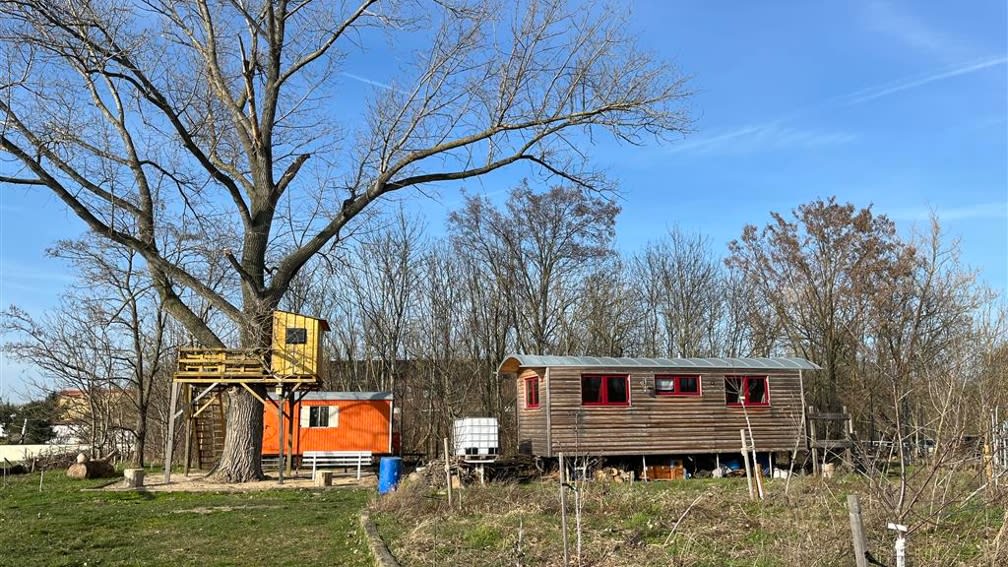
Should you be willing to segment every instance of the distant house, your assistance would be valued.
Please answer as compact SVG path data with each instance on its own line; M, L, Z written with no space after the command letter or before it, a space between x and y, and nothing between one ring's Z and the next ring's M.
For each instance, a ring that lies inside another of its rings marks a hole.
M293 430L293 455L302 455L307 451L369 451L375 454L388 454L393 452L392 421L393 397L390 392L310 392L294 405L293 424L285 424L285 442L289 431ZM263 457L279 456L278 416L276 406L267 403L264 407Z
M520 355L508 356L499 366L499 375L515 380L517 391L517 415L519 450L536 456L555 457L560 452L601 456L678 455L740 453L740 429L747 428L747 419L759 452L790 451L798 444L804 446L805 434L802 427L803 399L803 372L820 369L814 363L798 358L615 358Z

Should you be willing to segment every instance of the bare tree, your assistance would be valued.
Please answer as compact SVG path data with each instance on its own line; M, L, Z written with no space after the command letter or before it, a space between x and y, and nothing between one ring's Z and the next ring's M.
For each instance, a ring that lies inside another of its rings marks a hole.
M799 206L790 221L779 213L772 213L773 221L761 230L747 225L740 240L730 243L730 256L727 261L740 275L758 286L759 294L771 307L790 350L824 366L823 378L813 385L811 402L823 408L850 400L856 394L839 386L849 381L857 347L863 336L863 320L869 308L869 299L885 281L890 281L909 268L904 256L911 253L897 238L894 224L885 216L873 214L869 208L858 210L851 204L838 204L833 197L826 201L819 200Z
M0 184L51 191L96 233L141 254L166 309L204 346L224 347L226 338L208 324L192 299L196 296L229 319L242 346L264 348L270 344L269 316L307 262L334 242L360 213L391 192L476 177L521 162L582 187L600 188L606 183L571 140L575 132L605 132L628 143L683 130L687 122L678 104L685 94L681 77L637 48L624 19L599 7L570 6L560 0L523 1L506 10L491 2L383 3L365 0L356 5L277 0L242 2L154 0L137 5L86 1L59 4L41 0L5 0L1 5L0 148L5 164ZM355 47L369 48L388 33L400 45L425 44L387 86L359 105L361 121L333 114L343 92L335 88L342 60ZM230 390L225 444L217 476L237 483L260 477L262 407L241 388ZM233 285L217 291L184 263L166 256L174 238L198 238L201 230L235 234L202 250L202 254L228 260ZM314 155L319 167L304 168Z
M640 306L634 301L633 284L621 259L615 258L600 265L581 282L576 298L576 305L569 317L564 319L561 352L565 354L576 354L596 356L632 356L641 350L637 343L639 322L641 318Z
M81 417L86 423L85 431L97 453L105 450L115 432L110 430L114 423L121 431L128 431L134 460L141 467L145 462L150 409L158 381L166 382L170 345L167 340L167 316L142 267L137 252L102 239L88 238L81 240L60 242L49 254L69 260L78 271L79 289L64 297L61 307L37 321L21 310L12 307L4 316L5 326L19 334L19 340L7 344L15 355L31 361L44 371L47 386L80 391L88 407Z
M646 246L643 252L634 259L633 266L638 279L643 282L642 291L651 327L663 344L655 344L655 352L671 356L709 356L720 354L719 335L724 296L721 263L714 255L708 240L701 235L689 235L674 227L664 239Z
M31 363L41 371L41 378L33 387L48 394L64 391L71 403L59 409L64 412L62 418L73 436L87 440L93 455L101 456L111 450L113 433L112 427L116 404L119 400L117 385L119 378L115 345L87 303L69 294L62 299L65 308L46 314L37 320L18 308L12 307L2 314L2 330L15 335L14 339L4 344L4 349L17 359Z
M590 195L578 187L558 186L540 194L534 192L524 183L510 192L505 210L498 209L484 197L467 197L463 210L452 213L449 220L453 241L462 254L468 254L483 266L486 276L503 283L513 295L513 314L518 326L518 348L524 352L549 353L557 351L560 329L564 318L569 315L575 302L579 280L587 275L595 264L612 254L615 218L620 209L614 203L597 196Z

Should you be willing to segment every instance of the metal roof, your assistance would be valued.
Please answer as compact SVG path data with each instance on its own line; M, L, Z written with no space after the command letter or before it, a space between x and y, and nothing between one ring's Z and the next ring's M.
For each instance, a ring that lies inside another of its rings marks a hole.
M392 400L393 396L392 392L346 392L319 391L306 393L302 399L304 401L320 401L325 400L329 401L333 400L344 401L381 400ZM271 393L268 397L273 399L274 397Z
M796 357L778 358L751 357L747 358L625 358L607 357L513 354L506 357L499 367L498 372L504 371L505 366L515 367L512 361L517 363L517 367L566 367L589 368L667 368L697 370L709 369L722 370L820 370L819 366L805 359Z

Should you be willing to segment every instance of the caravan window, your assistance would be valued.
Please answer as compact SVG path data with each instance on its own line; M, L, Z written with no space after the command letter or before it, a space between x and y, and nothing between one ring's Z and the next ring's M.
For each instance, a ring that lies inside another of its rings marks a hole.
M539 407L539 380L537 376L536 377L526 378L524 382L525 386L525 393L526 409L534 409Z
M762 406L769 405L769 392L767 376L725 376L726 405L733 406Z
M588 406L595 405L609 405L624 406L629 405L628 375L582 375L581 379L582 393L582 405Z
M701 396L700 383L701 379L699 375L656 375L654 379L655 389L655 394L662 396Z

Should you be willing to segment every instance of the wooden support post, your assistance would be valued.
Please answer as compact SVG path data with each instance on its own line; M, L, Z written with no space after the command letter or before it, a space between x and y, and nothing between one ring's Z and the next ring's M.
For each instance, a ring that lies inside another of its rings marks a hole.
M868 567L866 551L867 553L867 548L858 496L854 494L850 494L847 498L847 502L849 514L849 519L852 535L852 541L856 563L856 567Z
M175 415L178 398L179 389L181 384L173 382L171 387L169 417L168 430L166 444L164 478L165 485L170 482L175 425Z
M278 484L282 485L284 480L285 458L286 450L285 452L284 419L284 404L285 392L281 387L276 393L277 397L276 402L278 421L278 450L279 452L277 465L278 469Z
M287 446L288 450L285 465L288 476L292 475L293 467L294 439L294 426L295 422L294 413L295 407L294 392L292 389L288 394L286 401L288 409L288 414L287 428L288 426Z
M646 456L642 456L642 467L643 465L642 474L642 480L645 481L649 480L647 472Z
M746 438L746 433L745 429L740 429L740 435L742 446L742 451L741 451L744 462L746 472L748 492L751 500L754 496L754 490L752 474L748 454L748 450Z
M192 442L195 434L192 421L192 384L185 384L185 407L183 415L185 426L185 439L184 450L185 454L184 471L184 476L188 477L190 472L190 468L192 457Z

